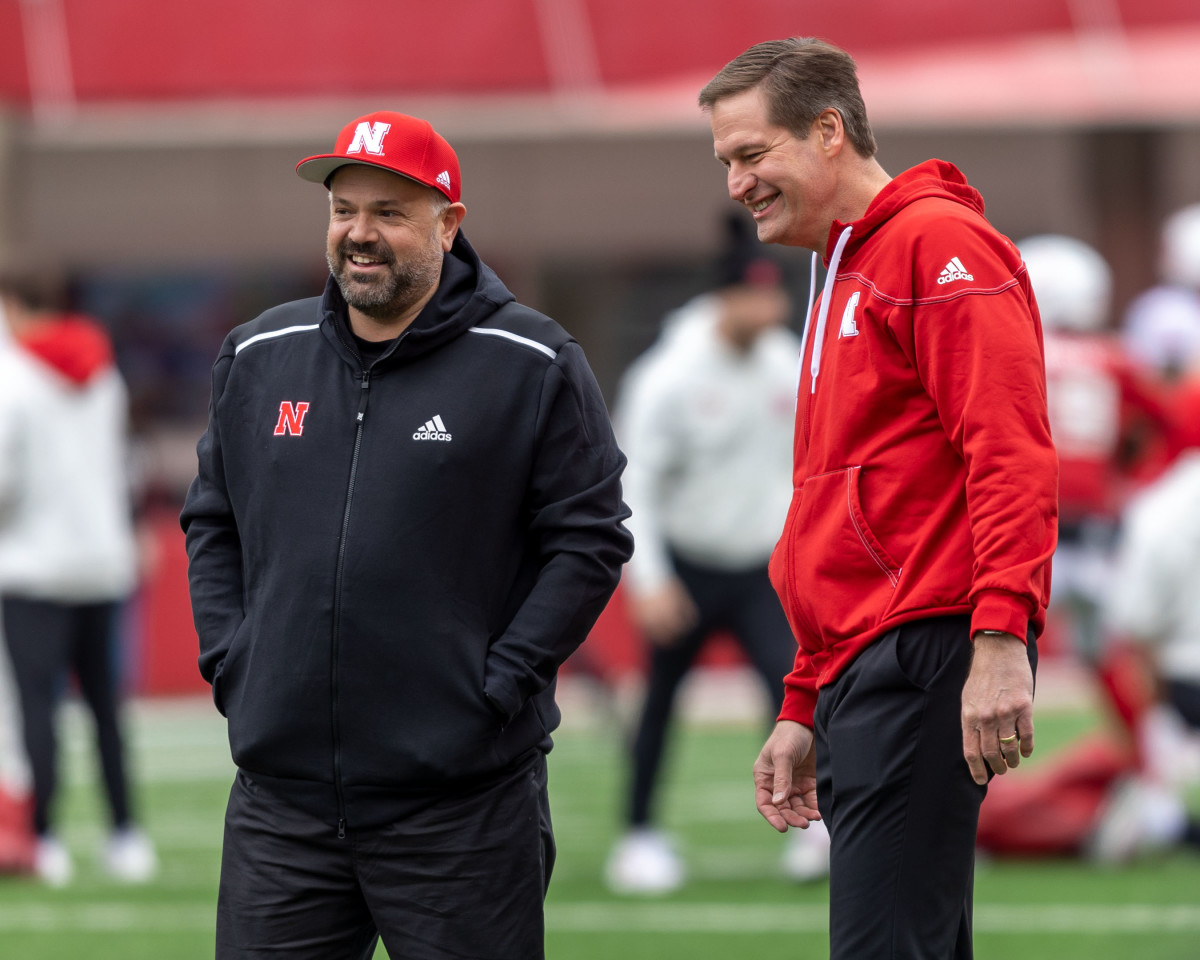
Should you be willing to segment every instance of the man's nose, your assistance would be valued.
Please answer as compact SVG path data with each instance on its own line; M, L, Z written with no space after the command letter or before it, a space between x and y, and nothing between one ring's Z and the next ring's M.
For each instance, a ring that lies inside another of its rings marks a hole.
M366 243L377 239L378 235L372 218L365 212L354 217L349 226L347 238L357 243Z
M727 176L727 183L730 197L737 202L744 202L745 198L757 183L757 178L744 167L738 164L730 164Z

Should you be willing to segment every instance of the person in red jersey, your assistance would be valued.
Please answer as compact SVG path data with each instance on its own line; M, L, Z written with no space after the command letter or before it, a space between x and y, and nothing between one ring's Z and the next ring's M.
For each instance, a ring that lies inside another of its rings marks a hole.
M1118 516L1135 483L1125 454L1144 437L1168 438L1172 426L1161 390L1130 357L1118 337L1107 332L1111 313L1111 270L1100 253L1080 240L1068 236L1044 234L1027 238L1017 243L1036 295L1044 330L1048 405L1051 430L1059 460L1059 533L1055 561L1055 608L1064 612L1074 652L1091 662L1100 654L1099 607L1107 591Z
M824 40L794 38L757 44L727 65L700 93L731 198L752 212L760 241L806 247L827 264L823 291L810 307L804 338L794 445L794 496L769 569L799 646L776 726L754 766L756 801L761 814L780 832L824 818L831 836L830 957L970 958L975 821L990 776L1016 766L1034 750L1033 687L1037 637L1044 627L1057 522L1057 463L1047 416L1042 334L1029 279L1016 247L987 223L982 198L951 163L931 159L893 178L880 166L851 56Z

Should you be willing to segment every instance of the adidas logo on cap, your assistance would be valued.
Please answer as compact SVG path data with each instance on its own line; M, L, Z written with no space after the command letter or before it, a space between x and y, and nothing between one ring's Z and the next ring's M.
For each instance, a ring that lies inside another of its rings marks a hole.
M958 257L953 257L943 269L937 280L938 285L942 285L960 280L974 281L974 276L968 273Z
M412 438L418 440L451 441L452 437L446 428L439 414L427 421L413 433Z
M444 170L436 177L436 181L447 191L450 191L451 187L451 179L448 171Z

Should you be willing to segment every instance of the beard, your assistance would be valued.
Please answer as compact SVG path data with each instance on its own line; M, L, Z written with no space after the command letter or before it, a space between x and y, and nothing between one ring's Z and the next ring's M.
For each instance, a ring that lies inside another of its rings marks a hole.
M327 249L328 266L347 304L373 319L385 321L402 314L425 295L439 281L443 255L440 242L433 242L403 263L398 262L392 250L385 244L359 244L344 240L335 249ZM352 255L366 256L383 263L387 269L382 275L372 278L359 278L350 273L347 265Z

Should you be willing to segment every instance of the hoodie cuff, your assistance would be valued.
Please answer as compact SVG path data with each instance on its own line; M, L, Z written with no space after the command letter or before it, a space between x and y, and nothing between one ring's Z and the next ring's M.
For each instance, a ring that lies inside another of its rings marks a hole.
M1030 620L1029 609L1022 599L1013 594L1002 591L989 590L979 592L974 598L974 609L972 614L970 630L972 638L981 630L1001 631L1014 635L1026 643Z
M485 678L484 691L484 698L505 726L513 720L523 705L518 696L495 678Z
M776 720L790 720L811 728L814 724L814 719L817 697L817 691L787 685L782 709Z

